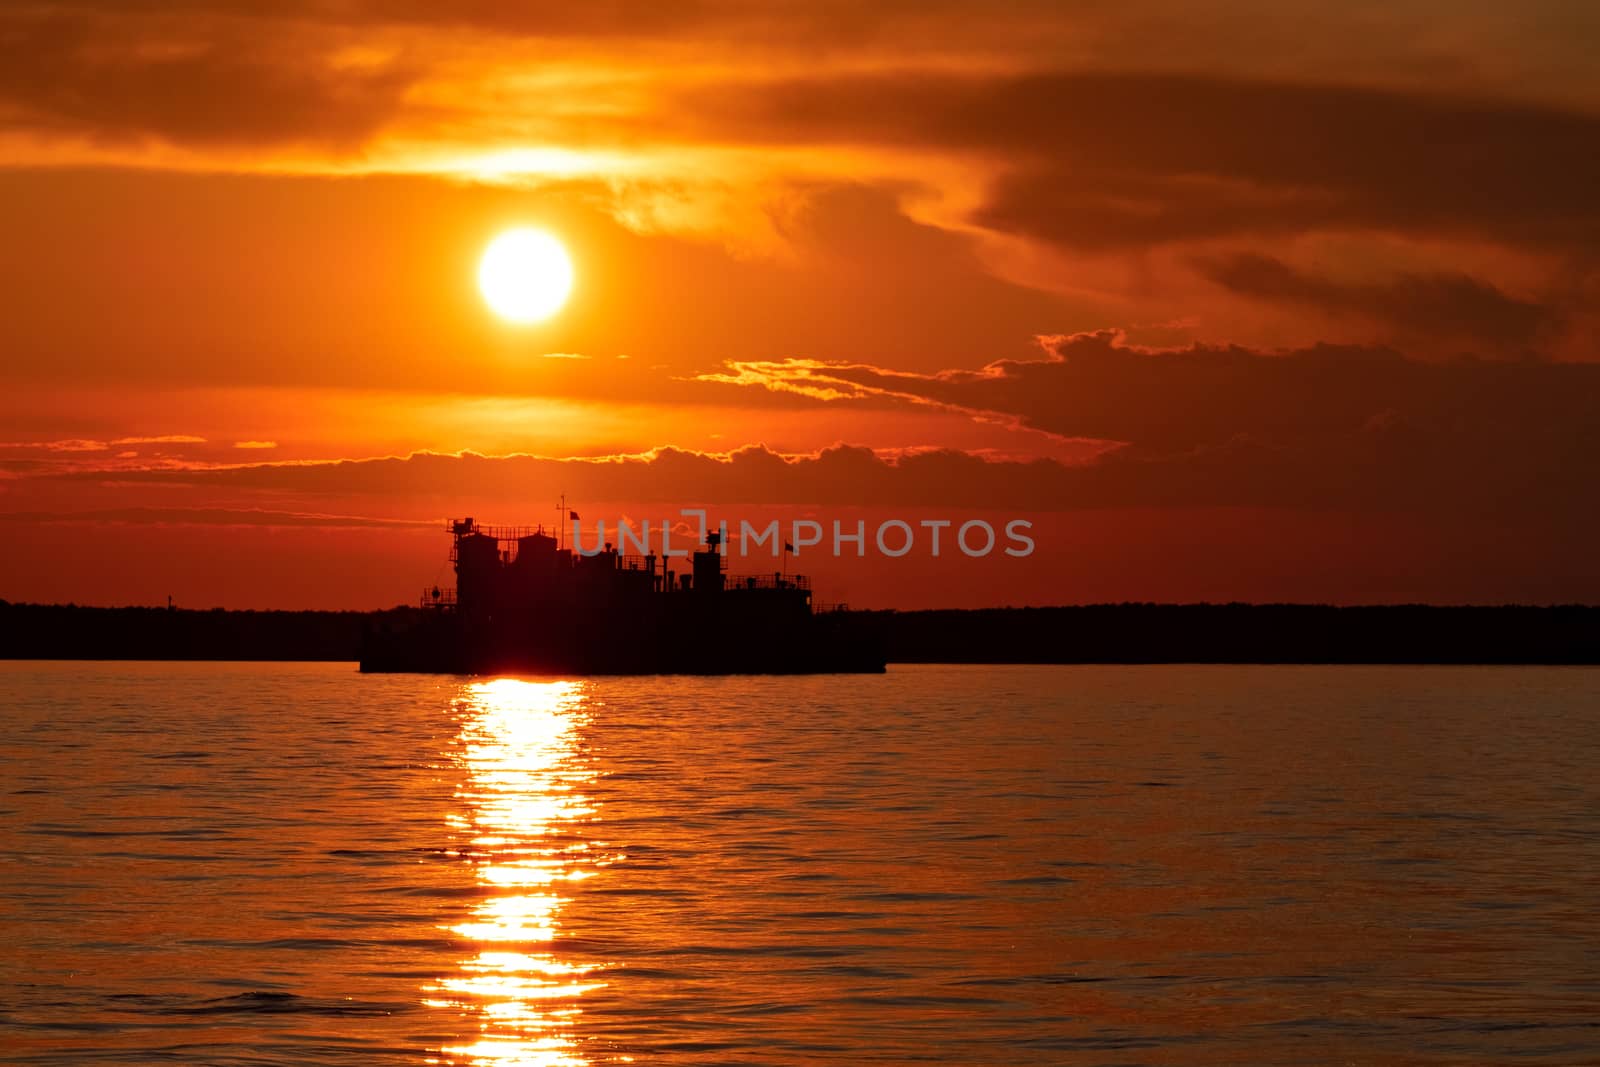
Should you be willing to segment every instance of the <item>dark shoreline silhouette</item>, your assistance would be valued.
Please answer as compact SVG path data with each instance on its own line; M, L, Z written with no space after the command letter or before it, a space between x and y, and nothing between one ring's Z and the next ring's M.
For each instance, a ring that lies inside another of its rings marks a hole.
M851 612L883 630L889 662L1010 663L1301 663L1600 664L1600 606L1370 606L1127 603L1041 608ZM403 623L420 609L403 607L381 611L272 611L12 604L0 600L0 659L274 660L355 661L368 627Z

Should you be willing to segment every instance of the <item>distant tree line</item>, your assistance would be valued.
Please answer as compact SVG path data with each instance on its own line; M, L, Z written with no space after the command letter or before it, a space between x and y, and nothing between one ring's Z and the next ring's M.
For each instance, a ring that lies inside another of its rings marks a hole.
M863 613L883 621L889 662L1012 663L1147 663L1156 662L1285 663L1600 664L1600 606L1339 606L1295 604L1185 604L1123 603L1064 607Z
M884 632L889 662L1012 663L1411 663L1600 664L1600 607L1582 605L1453 607L1418 605L1347 607L1289 604L1185 604L1128 603L1041 608L856 612ZM376 612L186 610L13 604L0 600L0 659L356 660L366 626L396 620L419 609L405 607Z
M101 608L70 605L7 604L0 600L0 658L27 659L246 660L356 660L363 628L371 612L193 610L144 607Z

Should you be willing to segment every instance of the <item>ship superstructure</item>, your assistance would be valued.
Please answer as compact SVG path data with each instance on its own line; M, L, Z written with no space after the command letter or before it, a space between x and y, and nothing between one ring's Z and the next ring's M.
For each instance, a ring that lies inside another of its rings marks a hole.
M885 668L879 639L844 610L817 610L807 577L785 573L729 575L725 545L717 532L707 534L704 544L688 555L624 555L609 543L596 552L576 552L543 527L493 527L468 518L449 523L456 586L424 589L418 613L369 634L361 661L363 671L654 673L731 673L880 672Z

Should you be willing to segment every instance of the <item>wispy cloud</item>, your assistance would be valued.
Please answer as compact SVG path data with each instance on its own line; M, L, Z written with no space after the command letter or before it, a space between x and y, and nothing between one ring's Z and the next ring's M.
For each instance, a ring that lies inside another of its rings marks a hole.
M31 450L41 450L53 452L80 453L85 452L100 452L108 450L110 446L107 442L89 439L60 439L62 440L43 441L0 442L0 449Z
M14 449L21 450L34 449L55 452L75 453L107 451L114 447L141 444L199 444L207 442L204 437L189 435L161 435L157 436L130 436L104 440L74 438L70 439L0 442L0 449Z
M116 445L147 444L199 444L208 441L205 437L183 434L168 434L170 435L121 437L113 440L109 444Z
M376 528L438 528L440 521L312 513L245 508L199 507L136 507L127 507L61 511L28 511L0 512L0 522L28 524L49 523L282 527Z

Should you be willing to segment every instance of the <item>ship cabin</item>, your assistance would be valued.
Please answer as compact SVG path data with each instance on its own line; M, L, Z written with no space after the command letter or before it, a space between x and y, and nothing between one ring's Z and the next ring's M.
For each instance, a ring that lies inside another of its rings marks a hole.
M609 542L596 551L580 552L566 546L545 527L499 527L482 525L470 517L449 523L453 543L450 556L457 577L454 588L433 586L422 591L422 608L482 619L539 610L562 611L622 610L660 606L659 597L691 597L708 608L705 598L718 598L722 608L782 615L809 615L813 608L810 582L806 576L783 573L729 574L726 543L718 532L707 533L705 543L688 555L622 554ZM673 563L689 565L675 570Z

